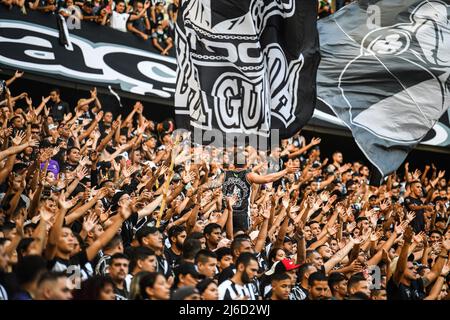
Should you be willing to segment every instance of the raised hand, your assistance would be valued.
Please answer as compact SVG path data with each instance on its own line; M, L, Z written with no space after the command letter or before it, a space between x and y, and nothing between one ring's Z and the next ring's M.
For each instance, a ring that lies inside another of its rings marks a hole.
M87 167L86 169L84 166L80 167L76 172L76 176L79 181L82 181L88 173Z
M319 138L313 137L310 143L311 146L315 146L320 144L321 143L321 139Z
M346 229L348 233L352 233L355 228L356 228L356 222L352 222L350 224L349 222L346 226Z
M409 223L415 219L416 215L417 214L413 211L409 211L406 215L406 219L408 222Z
M86 232L90 232L94 229L97 224L99 220L99 217L94 210L91 213L84 217L82 227Z
M14 78L15 78L17 79L22 77L24 73L23 71L16 70L15 75L14 73Z
M444 169L443 171L439 171L438 175L438 179L442 179L445 175L445 171L446 172Z
M21 131L18 131L12 140L13 145L16 146L20 145L25 137L26 136L25 132Z
M105 112L101 111L95 116L95 121L98 122L100 122L102 120L104 113Z
M196 174L193 172L183 172L181 175L183 183L186 184L190 183L191 182L195 179Z
M97 98L97 90L95 86L93 90L90 90L91 96L91 98Z

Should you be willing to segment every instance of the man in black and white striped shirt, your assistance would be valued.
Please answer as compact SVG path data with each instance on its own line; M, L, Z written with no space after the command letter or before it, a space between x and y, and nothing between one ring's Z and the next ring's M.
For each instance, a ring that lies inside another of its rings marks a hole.
M236 272L232 278L221 283L219 287L219 300L258 300L258 293L252 283L258 272L259 267L257 258L254 254L246 252L239 256L236 262Z

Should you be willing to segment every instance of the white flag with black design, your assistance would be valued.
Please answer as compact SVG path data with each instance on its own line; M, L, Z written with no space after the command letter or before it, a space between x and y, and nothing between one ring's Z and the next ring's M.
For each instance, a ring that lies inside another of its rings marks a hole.
M178 16L176 39L178 69L175 102L177 126L183 128L207 131L216 130L226 134L269 138L272 129L280 129L279 134L282 138L292 136L308 122L313 113L316 102L316 88L315 84L317 67L320 59L317 28L317 5L315 1L306 0L184 0Z
M450 0L361 0L343 8L334 15L319 22L322 58L318 74L318 93L319 101L329 106L336 114L351 130L356 141L367 157L379 171L380 178L396 171L408 154L427 134L449 108L450 70Z

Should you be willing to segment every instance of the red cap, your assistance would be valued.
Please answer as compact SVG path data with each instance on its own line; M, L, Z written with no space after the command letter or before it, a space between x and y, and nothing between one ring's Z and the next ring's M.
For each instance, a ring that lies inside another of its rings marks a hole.
M286 259L281 260L282 265L283 264L287 271L293 270L298 268L301 266L298 264L294 264L294 262L290 259L284 258Z

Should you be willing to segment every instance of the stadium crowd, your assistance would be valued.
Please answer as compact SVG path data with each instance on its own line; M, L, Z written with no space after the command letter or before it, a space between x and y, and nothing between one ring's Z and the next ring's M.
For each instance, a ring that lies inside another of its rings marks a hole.
M95 88L71 107L57 88L38 101L21 91L20 79L24 73L17 71L13 77L0 83L0 299L35 300L65 299L236 300L344 300L436 300L449 299L449 252L450 248L449 207L450 185L443 172L430 163L418 170L405 164L404 171L392 175L379 187L369 185L370 173L368 166L361 162L346 163L343 153L336 151L329 160L321 154L320 139L305 140L300 133L266 154L251 148L219 149L190 145L188 133L178 134L171 119L156 123L144 116L142 103L136 102L127 116L104 112Z
M0 3L10 8L14 6L19 6L24 14L29 10L38 11L48 15L56 14L60 14L73 23L74 18L80 21L95 23L100 25L109 27L122 32L129 32L146 41L150 41L157 50L163 55L168 55L174 46L175 28L180 0L83 0L0 0ZM318 18L323 18L353 1L337 0L333 7L330 0L318 0Z

